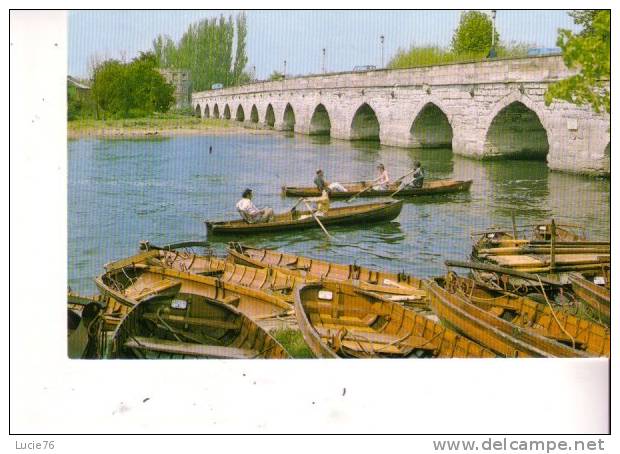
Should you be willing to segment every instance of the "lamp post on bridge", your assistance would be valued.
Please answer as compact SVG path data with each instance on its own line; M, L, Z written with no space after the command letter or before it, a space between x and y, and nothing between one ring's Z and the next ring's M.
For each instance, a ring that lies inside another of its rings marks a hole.
M288 61L284 60L283 76L284 79L286 76L286 72L287 62Z
M495 44L495 28L496 10L492 10L491 12L492 24L492 44L488 57L490 58L494 58L496 57Z
M385 67L384 66L384 35L382 35L380 36L381 50L381 68Z
M326 51L326 48L323 48L322 51L322 73L324 73L326 72L325 67Z

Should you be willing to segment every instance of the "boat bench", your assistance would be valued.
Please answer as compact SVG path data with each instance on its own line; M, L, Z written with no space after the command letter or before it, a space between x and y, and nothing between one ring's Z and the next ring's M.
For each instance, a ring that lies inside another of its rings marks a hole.
M195 356L218 359L251 359L256 357L260 352L254 350L230 347L198 344L158 339L156 338L134 337L125 342L124 346L128 348L174 354Z

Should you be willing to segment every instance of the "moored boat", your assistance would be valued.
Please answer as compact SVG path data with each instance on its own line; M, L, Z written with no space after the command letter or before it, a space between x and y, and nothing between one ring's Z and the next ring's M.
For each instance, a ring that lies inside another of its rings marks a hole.
M294 255L272 250L248 247L236 242L230 242L227 250L229 255L235 263L255 267L276 269L281 272L307 278L345 282L358 286L363 289L374 292L394 301L421 307L427 307L425 296L425 292L422 288L421 280L415 277L404 273L396 273L374 270L354 264L345 265L312 258Z
M264 329L234 307L218 298L211 298L192 293L179 293L173 296L154 296L141 301L128 312L116 329L113 337L111 354L112 358L161 359L213 358L220 359L252 359L257 358L280 359L289 358L288 352Z
M596 275L592 276L591 280L586 278L583 274L575 273L570 273L568 277L573 291L580 301L586 305L594 317L599 317L604 323L610 323L611 302L610 299L611 295L609 286L608 273L601 273L601 276Z
M257 321L263 326L277 326L291 322L292 306L281 297L239 284L232 280L223 280L213 276L194 274L190 272L164 266L150 265L149 259L153 259L161 251L150 251L107 265L107 272L94 281L107 302L105 311L106 327L112 330L128 312L140 301L153 297L167 297L182 293L189 293L218 300L234 306L242 313Z
M476 358L495 357L494 353L434 321L404 307L372 293L349 286L344 286L334 282L324 282L307 284L296 288L295 311L299 327L306 342L316 356L322 358L371 358L375 357L398 358L449 357L472 357Z
M74 359L89 359L102 357L102 338L103 320L100 316L103 308L98 301L94 301L87 297L80 297L80 302L76 301L77 295L69 293L67 312L68 318L68 328L67 349L68 357Z
M208 234L247 234L291 230L320 227L310 211L300 211L294 210L275 215L275 220L268 222L249 223L244 220L218 221L205 221ZM322 224L326 226L333 225L365 224L367 223L393 220L401 213L403 201L392 201L337 207L330 208L325 214L319 217Z
M531 329L546 337L597 356L610 356L610 329L592 320L574 315L570 312L577 311L576 301L572 301L573 304L556 304L549 299L546 293L524 296L493 290L470 279L451 272L442 280L442 286L451 293L457 294L471 303L492 314L517 326ZM543 303L533 300L534 296L542 299Z
M359 182L355 183L344 183L342 184L346 191L333 191L329 194L331 199L343 199L352 197L359 193L359 197L389 197L393 195L400 198L468 191L472 184L472 180L461 180L446 179L442 180L426 180L421 188L406 188L399 191L399 184L391 184L387 190L380 190L368 189L368 184ZM301 187L293 186L282 186L283 195L295 197L315 197L321 195L320 191L314 186Z
M444 324L452 327L469 338L505 357L585 357L594 356L589 353L569 347L561 343L543 336L534 330L516 325L505 320L492 313L485 310L472 303L457 293L451 293L434 281L426 280L424 284L428 293L429 302L433 310Z

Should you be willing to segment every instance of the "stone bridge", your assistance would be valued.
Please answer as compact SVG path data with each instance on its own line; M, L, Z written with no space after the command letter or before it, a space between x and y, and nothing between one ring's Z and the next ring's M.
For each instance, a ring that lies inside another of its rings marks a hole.
M476 158L545 159L551 169L594 174L610 174L610 118L608 114L597 114L588 107L581 107L563 102L555 102L546 107L543 94L549 84L573 74L563 63L561 56L540 57L496 60L407 69L314 75L277 81L260 82L231 88L193 93L192 100L196 113L204 118L223 118L301 134L324 135L347 140L379 140L383 145L413 148L451 147L455 154Z

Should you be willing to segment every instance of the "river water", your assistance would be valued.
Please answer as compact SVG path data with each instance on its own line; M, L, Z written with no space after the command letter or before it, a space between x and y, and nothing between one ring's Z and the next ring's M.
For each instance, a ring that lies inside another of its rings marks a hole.
M267 234L239 239L252 246L282 249L288 252L395 271L403 271L422 277L443 274L445 259L465 260L471 251L471 232L484 229L492 225L511 227L511 213L514 209L518 224L531 224L553 217L561 222L585 225L590 238L609 240L610 218L610 180L549 172L545 163L537 161L477 161L456 156L448 149L414 150L386 147L373 143L349 142L326 138L273 133L208 136L190 136L151 140L104 140L94 139L70 141L68 147L68 283L75 292L95 293L93 278L102 272L104 263L136 253L141 239L156 244L205 239L204 219L238 218L235 205L245 187L253 188L256 206L271 206L277 211L289 209L296 200L282 197L280 189L283 184L311 185L316 168L322 167L329 181L351 181L374 178L376 163L383 162L393 179L405 174L416 159L421 161L428 178L474 179L470 193L416 198L406 202L399 217L391 223L329 228L336 240L328 241L320 229ZM209 238L216 252L224 253L226 242L235 238ZM355 203L374 200L359 198ZM333 207L345 202L333 202Z

